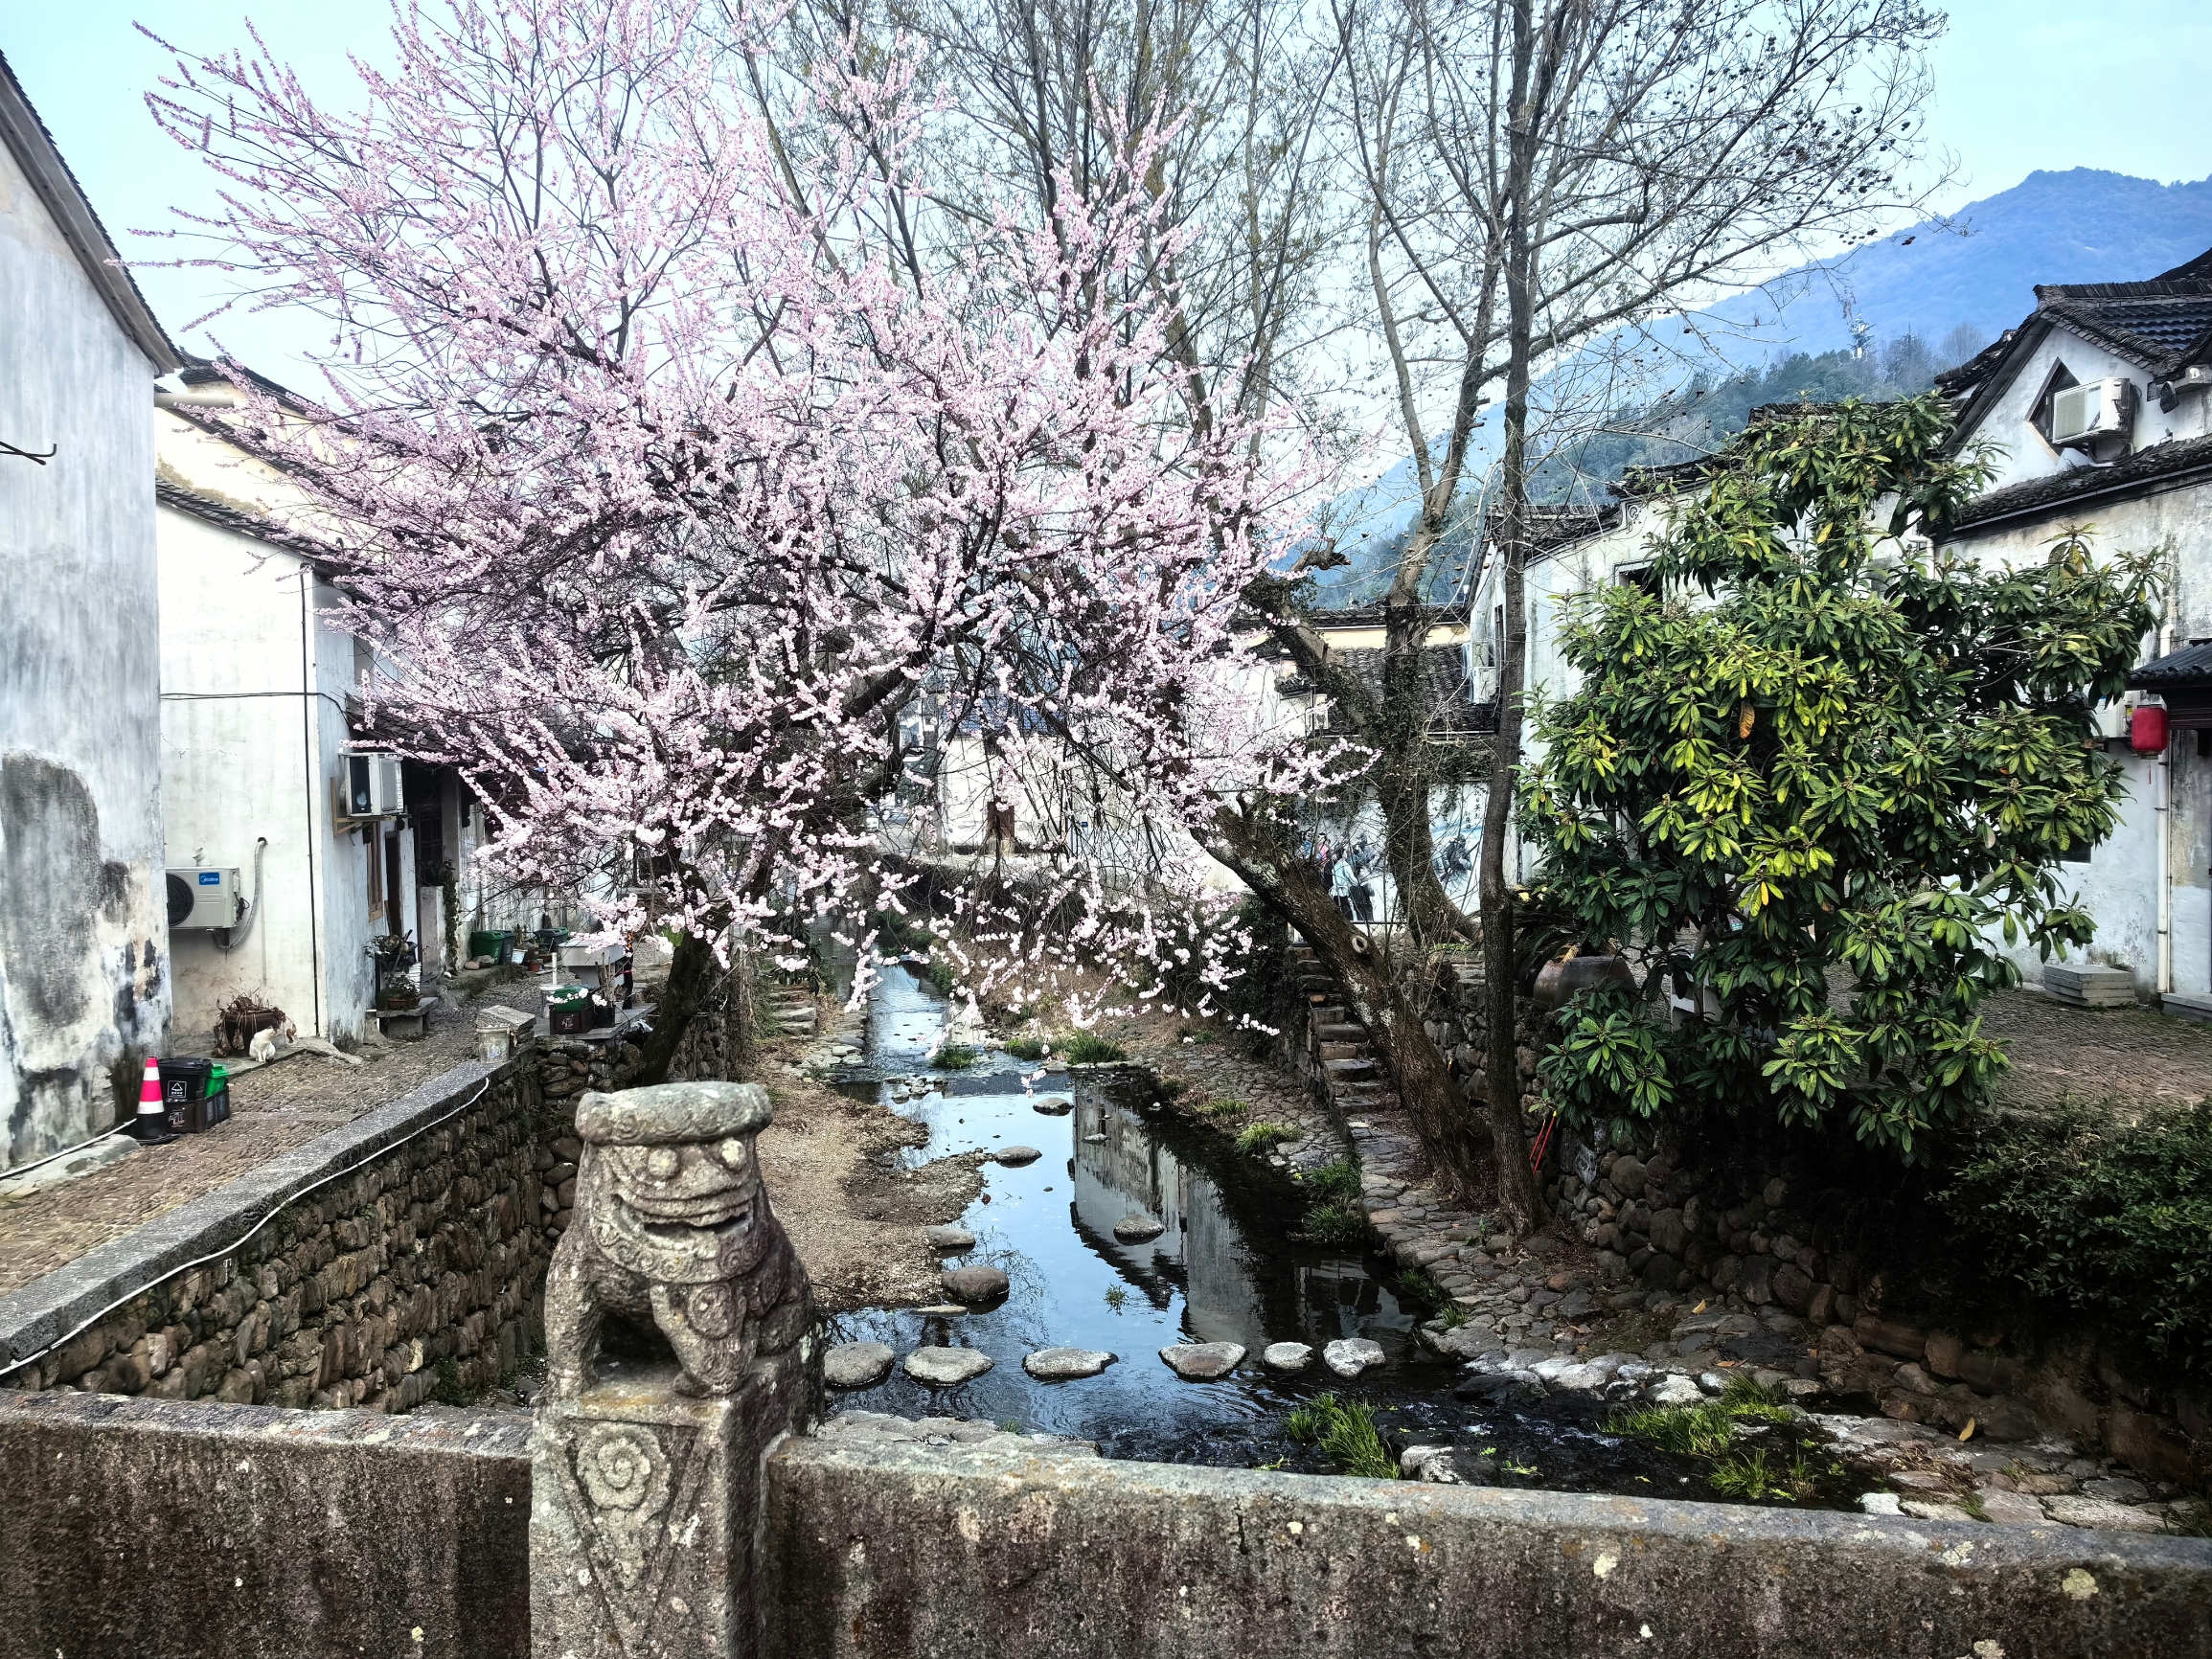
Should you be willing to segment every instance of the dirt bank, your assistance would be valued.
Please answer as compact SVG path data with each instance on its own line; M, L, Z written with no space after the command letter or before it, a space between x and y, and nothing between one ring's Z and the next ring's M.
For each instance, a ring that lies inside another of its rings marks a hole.
M939 1260L924 1243L924 1227L957 1220L981 1190L980 1152L940 1159L910 1171L901 1168L897 1153L925 1141L924 1125L877 1104L855 1101L789 1070L802 1045L779 1042L765 1045L751 1072L777 1102L777 1119L757 1143L771 1203L807 1265L820 1308L832 1313L869 1306L908 1306L943 1300Z

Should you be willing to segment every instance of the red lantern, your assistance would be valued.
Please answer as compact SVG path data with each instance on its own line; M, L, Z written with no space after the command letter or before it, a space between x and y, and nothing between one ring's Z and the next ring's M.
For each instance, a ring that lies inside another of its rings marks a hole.
M2162 705L2141 704L2132 711L2130 738L2132 750L2140 756L2161 753L2166 748L2168 739L2168 712Z

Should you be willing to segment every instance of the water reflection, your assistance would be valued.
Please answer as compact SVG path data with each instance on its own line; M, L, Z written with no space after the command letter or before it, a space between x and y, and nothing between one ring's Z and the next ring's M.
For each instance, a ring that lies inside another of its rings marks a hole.
M1110 1453L1203 1461L1260 1462L1266 1428L1296 1397L1335 1382L1323 1372L1288 1383L1259 1371L1259 1352L1268 1342L1369 1335L1390 1353L1389 1371L1362 1380L1361 1393L1438 1390L1450 1375L1409 1340L1414 1321L1379 1279L1388 1264L1304 1243L1292 1236L1301 1207L1291 1186L1216 1137L1191 1132L1157 1112L1134 1073L1053 1073L994 1054L976 1069L936 1077L924 1094L905 1097L944 1022L944 1003L896 966L873 998L867 1047L873 1080L848 1086L876 1094L931 1128L919 1159L1027 1144L1043 1154L1026 1167L987 1166L985 1193L962 1219L979 1241L969 1260L988 1261L1008 1273L1012 1290L1002 1307L955 1316L881 1308L840 1317L833 1339L883 1339L901 1354L924 1343L975 1348L993 1357L993 1371L958 1390L930 1390L897 1371L878 1388L839 1398L859 1408L981 1418L1099 1440ZM1184 1383L1166 1369L1156 1350L1181 1341L1236 1341L1251 1351L1246 1370L1216 1383ZM1062 1345L1114 1352L1120 1361L1096 1378L1046 1385L1026 1376L1020 1360L1038 1348ZM1129 1215L1149 1215L1164 1225L1157 1239L1125 1243L1112 1229Z

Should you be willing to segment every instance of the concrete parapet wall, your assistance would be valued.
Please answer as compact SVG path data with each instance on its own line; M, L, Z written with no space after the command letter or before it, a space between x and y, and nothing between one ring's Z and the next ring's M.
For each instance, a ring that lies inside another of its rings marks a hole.
M1581 1495L1462 1489L915 1445L790 1442L771 1459L766 1547L784 1620L768 1648L779 1659L913 1655L1019 1659L1044 1655L1199 1657L1435 1653L1469 1659L1636 1655L1638 1659L1864 1659L1868 1655L2045 1659L2091 1654L2212 1654L2212 1544L2041 1528L1956 1525Z
M541 1121L537 1054L528 1049L499 1065L471 1061L0 1299L0 1386L288 1406L409 1408L432 1394L443 1375L458 1389L485 1388L530 1350L553 1238L540 1193L562 1170L538 1138L559 1124Z
M2212 1542L2039 1527L1957 1524L1115 1462L996 1439L979 1446L788 1440L768 1458L761 1560L773 1659L942 1655L948 1659L1223 1659L1433 1653L1463 1659L2073 1659L2088 1653L2198 1659L2212 1653ZM529 1421L518 1415L407 1418L55 1393L0 1395L0 1659L119 1652L140 1659L403 1654L495 1659L531 1652ZM575 1560L538 1560L536 1571L575 1574Z
M135 1659L189 1659L401 1655L518 1659L530 1652L527 1526L531 1489L527 1420L396 1419L365 1411L304 1413L268 1408L50 1394L0 1394L0 1659L129 1653Z

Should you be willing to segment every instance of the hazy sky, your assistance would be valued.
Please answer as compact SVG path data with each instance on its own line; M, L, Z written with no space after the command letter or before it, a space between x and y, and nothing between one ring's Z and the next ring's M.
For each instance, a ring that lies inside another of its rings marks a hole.
M1939 204L1949 209L2010 187L2036 169L2100 168L2168 181L2212 176L2212 114L2207 113L2202 74L2212 59L2212 7L2201 0L2106 0L2096 7L2044 0L1959 0L1934 63L1939 100L1931 124L1935 137L1957 158L1959 182ZM385 8L372 0L266 0L248 8L230 0L79 0L34 7L27 2L0 6L0 46L125 254L143 257L148 246L125 233L169 222L168 208L208 199L210 182L197 163L154 129L140 99L168 66L165 54L131 27L139 21L182 44L211 50L243 41L245 17L319 89L342 102L347 50L380 54ZM139 276L159 315L188 346L205 351L208 340L184 329L217 288L206 274L152 270ZM226 344L283 378L292 338L266 319L234 319L217 326Z

